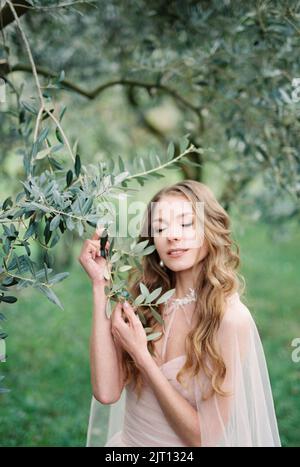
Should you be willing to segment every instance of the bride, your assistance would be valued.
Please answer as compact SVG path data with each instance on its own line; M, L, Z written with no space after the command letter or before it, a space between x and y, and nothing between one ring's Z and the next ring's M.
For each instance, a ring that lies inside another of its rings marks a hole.
M117 302L110 319L105 314L106 298L104 288L108 283L103 274L107 262L99 253L101 231L96 231L92 239L84 241L79 260L92 281L94 305L90 346L91 381L93 393L86 446L99 446L105 430L101 409L103 404L110 404L110 414L105 446L152 446L180 446L184 447L225 446L281 446L270 383L263 349L255 323L249 310L241 299L243 288L237 269L239 265L239 249L231 238L230 219L208 186L197 181L185 180L160 190L148 203L139 240L147 240L157 248L142 259L142 269L129 286L132 297L140 295L139 283L143 282L150 291L162 286L162 294L174 287L175 293L167 302L159 306L159 313L163 320L161 325L145 307L140 307L148 326L161 333L161 337L148 342L143 326L134 308L128 303Z

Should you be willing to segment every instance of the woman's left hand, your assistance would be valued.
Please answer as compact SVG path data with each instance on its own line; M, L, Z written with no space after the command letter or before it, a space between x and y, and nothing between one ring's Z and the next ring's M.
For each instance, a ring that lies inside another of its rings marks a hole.
M118 342L123 348L126 351L130 354L138 365L144 357L150 354L147 345L147 339L145 331L139 318L136 314L133 308L126 300L124 303L118 302L111 316L112 321L111 324L111 332ZM126 323L122 315L122 310L123 310L128 320Z

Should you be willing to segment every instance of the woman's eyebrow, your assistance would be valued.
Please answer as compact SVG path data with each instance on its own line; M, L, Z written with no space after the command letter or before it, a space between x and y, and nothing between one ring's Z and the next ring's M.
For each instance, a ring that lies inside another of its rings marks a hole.
M194 215L194 213L192 212L185 212L187 213L182 213L176 216L176 218L182 217L186 215ZM164 219L160 217L155 219L154 220L153 222L159 221L163 221Z

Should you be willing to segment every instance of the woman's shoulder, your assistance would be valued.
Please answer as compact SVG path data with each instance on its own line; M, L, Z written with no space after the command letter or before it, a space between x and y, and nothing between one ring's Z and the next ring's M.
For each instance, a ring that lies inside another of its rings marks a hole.
M235 292L226 298L226 302L225 309L223 316L221 320L221 324L222 328L240 330L250 329L254 323L253 318L249 309L242 301L238 292Z
M217 334L217 340L224 355L231 359L238 356L242 358L254 349L252 344L256 342L258 336L256 326L249 309L241 300L239 293L235 293L227 298L226 301L225 311L222 317Z

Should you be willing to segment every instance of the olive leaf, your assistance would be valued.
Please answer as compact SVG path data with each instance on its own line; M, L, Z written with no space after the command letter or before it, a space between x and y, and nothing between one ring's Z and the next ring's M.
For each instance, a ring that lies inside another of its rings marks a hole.
M162 303L164 303L169 300L169 299L175 292L175 288L173 289L171 289L164 294L156 301L156 305L158 305Z
M154 333L153 333L147 336L147 341L149 341L157 338L161 336L162 334L162 332L156 332Z

